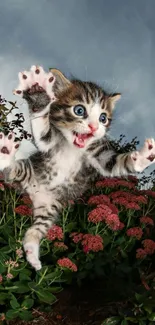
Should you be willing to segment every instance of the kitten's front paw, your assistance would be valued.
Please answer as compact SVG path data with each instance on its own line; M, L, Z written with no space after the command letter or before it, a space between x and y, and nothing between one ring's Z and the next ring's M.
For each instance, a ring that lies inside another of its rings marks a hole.
M143 148L139 151L134 151L136 152L131 153L131 158L134 165L135 171L140 172L141 172L146 168L153 163L155 163L155 140L153 139L146 139L144 143L144 144Z
M19 147L19 142L15 142L15 137L14 133L9 133L6 137L1 131L0 134L0 170L2 170L5 168L10 166L15 156L15 154Z
M19 84L17 88L18 89L15 89L13 93L17 95L21 96L27 100L32 111L37 112L44 108L51 102L55 100L55 98L53 90L53 86L55 79L55 78L51 72L47 73L46 73L42 67L38 66L32 66L30 70L31 71L26 71L18 73L19 80Z
M40 270L42 267L41 263L39 259L39 245L34 242L30 242L25 244L24 245L24 249L26 254L26 258L27 260L36 271Z

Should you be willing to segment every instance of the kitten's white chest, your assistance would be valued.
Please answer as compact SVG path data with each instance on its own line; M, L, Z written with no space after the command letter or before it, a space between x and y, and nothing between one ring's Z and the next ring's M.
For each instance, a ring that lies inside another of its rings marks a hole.
M61 152L59 152L55 155L54 159L55 163L54 168L51 172L52 174L52 184L51 182L52 187L60 184L64 184L66 182L72 182L75 175L77 174L81 167L82 159L81 161L82 152L80 152L80 150L76 148L64 147Z

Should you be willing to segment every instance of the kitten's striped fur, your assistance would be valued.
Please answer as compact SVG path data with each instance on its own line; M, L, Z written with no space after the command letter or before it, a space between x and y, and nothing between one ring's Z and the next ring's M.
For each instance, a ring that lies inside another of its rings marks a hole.
M39 151L29 157L29 159L14 161L15 148L13 134L6 137L1 133L0 136L0 166L9 177L9 179L19 182L22 187L30 196L33 202L33 224L27 231L23 242L27 257L27 259L36 270L41 269L41 264L39 258L39 241L45 236L47 231L56 220L62 210L64 201L76 198L92 185L91 184L98 174L105 176L120 176L137 171L141 171L152 162L150 157L154 155L155 149L154 140L148 140L141 151L125 154L117 154L109 147L109 143L105 135L111 123L113 110L116 101L120 98L120 94L107 94L104 90L93 83L76 80L70 81L59 71L55 69L46 74L42 68L33 66L30 71L19 74L20 83L15 93L20 94L28 101L33 138L34 142ZM77 116L74 110L80 110L78 105L82 105L83 116ZM101 122L101 113L107 114L102 116L103 120ZM3 149L8 148L7 152Z

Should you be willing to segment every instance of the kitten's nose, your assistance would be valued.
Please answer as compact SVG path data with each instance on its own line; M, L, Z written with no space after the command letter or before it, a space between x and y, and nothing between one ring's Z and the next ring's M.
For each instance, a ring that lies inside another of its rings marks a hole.
M98 124L91 124L93 123L89 124L88 125L91 130L91 132L95 132L98 128Z

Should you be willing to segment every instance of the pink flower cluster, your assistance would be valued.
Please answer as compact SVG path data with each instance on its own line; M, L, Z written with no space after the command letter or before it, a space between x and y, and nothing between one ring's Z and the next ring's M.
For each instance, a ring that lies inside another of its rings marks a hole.
M112 210L107 206L103 204L101 204L99 205L88 214L88 221L91 222L96 223L104 221L107 215L110 215L112 212Z
M81 243L83 247L83 251L86 253L88 253L90 251L97 252L103 250L103 240L101 236L100 235L84 234Z
M120 230L124 228L124 224L120 222L119 218L117 213L114 213L113 214L114 209L112 205L113 210L111 209L110 208L110 207L103 204L100 204L88 214L88 221L93 223L104 222L107 224L110 229L116 231ZM117 208L116 211L117 212Z
M139 240L140 240L143 234L143 232L141 228L139 227L132 227L134 228L129 228L126 232L127 236L130 237L134 237Z
M75 244L76 243L77 243L81 241L83 237L83 234L82 233L74 232L70 234L70 236Z
M154 222L152 218L148 216L144 216L140 218L140 222L143 224L149 225L153 226L154 224Z
M110 199L107 195L101 194L100 195L92 196L89 198L88 203L89 204L94 204L96 205L104 203L110 204Z
M130 189L131 189L135 188L135 184L131 182L129 182L126 180L115 178L107 178L96 182L96 187L107 187L112 188L121 186L126 187Z
M138 203L146 204L147 202L147 198L141 195L137 195L124 191L117 191L115 192L110 194L110 196L113 200L114 203L125 206L128 209L140 210L141 209Z
M136 258L138 259L142 259L146 257L147 255L151 255L155 253L155 242L152 240L150 239L146 239L142 241L143 248L140 248L136 250Z
M64 251L68 249L67 245L64 244L64 242L56 242L54 243L54 247L55 247L61 250L62 251Z
M103 250L103 240L101 236L97 235L89 234L85 234L73 232L70 236L75 244L80 242L83 247L83 251L86 253L88 253L90 251L97 252L101 250Z
M47 235L46 237L48 237L46 238L52 241L56 239L61 240L63 239L63 232L61 227L56 225L54 225L48 230Z
M20 249L16 249L16 255L20 258L24 257L23 256L23 250L19 248Z
M59 259L57 262L57 264L61 267L69 269L74 272L77 272L77 266L68 258L64 258L66 257Z

